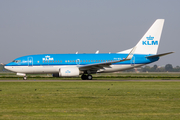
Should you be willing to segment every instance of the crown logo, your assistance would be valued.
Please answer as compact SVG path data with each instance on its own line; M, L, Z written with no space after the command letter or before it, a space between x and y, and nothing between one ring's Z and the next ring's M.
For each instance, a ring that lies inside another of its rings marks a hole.
M155 38L150 36L152 35L148 36L150 37L146 37L148 41L149 40L153 40Z
M48 58L51 56L46 55L48 56L44 56Z
M66 71L64 72L66 73L70 73L72 72L68 70Z

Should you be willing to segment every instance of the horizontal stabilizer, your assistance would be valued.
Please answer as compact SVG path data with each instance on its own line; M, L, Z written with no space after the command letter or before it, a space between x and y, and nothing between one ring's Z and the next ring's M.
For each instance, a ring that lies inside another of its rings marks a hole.
M170 52L166 53L160 54L149 56L147 56L147 58L151 58L164 56L170 54L175 53L173 52Z

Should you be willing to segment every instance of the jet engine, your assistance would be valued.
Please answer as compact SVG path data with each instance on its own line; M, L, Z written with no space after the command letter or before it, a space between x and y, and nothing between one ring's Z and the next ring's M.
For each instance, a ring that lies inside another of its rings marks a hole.
M79 76L80 72L78 67L64 67L59 69L59 74L53 74L53 77L74 77Z

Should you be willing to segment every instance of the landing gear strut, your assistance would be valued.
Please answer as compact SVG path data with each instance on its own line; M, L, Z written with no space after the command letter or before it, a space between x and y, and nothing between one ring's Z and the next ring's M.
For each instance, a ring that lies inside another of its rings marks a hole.
M23 80L27 80L27 77L25 76L24 75Z
M87 75L83 74L81 77L82 80L92 80L93 77L91 77L93 76L89 74Z

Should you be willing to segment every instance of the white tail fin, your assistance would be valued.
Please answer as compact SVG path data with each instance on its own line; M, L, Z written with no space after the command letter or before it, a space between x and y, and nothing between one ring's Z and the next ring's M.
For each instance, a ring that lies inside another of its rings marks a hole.
M141 39L136 46L136 49L135 54L157 54L158 47L160 42L160 39L164 23L164 19L157 19L154 23L145 34Z

